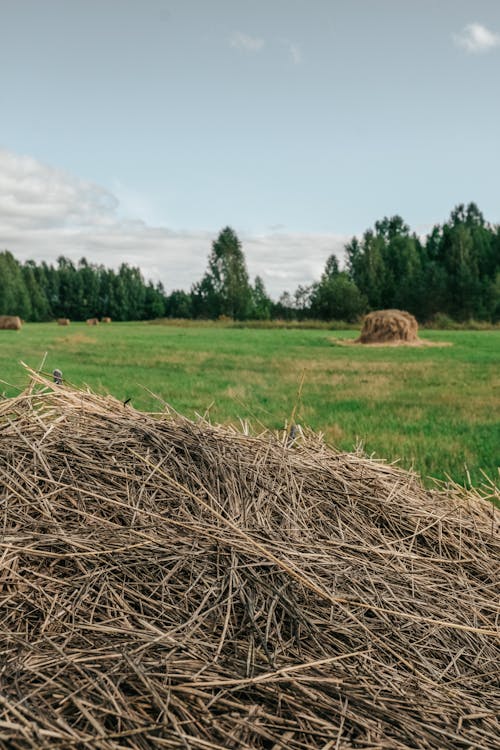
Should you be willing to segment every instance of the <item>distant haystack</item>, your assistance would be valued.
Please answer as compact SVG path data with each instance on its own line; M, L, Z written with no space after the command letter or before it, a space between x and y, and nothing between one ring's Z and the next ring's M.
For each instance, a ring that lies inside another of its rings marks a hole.
M0 318L0 329L7 330L20 330L22 327L22 322L19 316L14 316L2 315Z
M66 318L61 318L57 319L57 324L61 326L68 326L70 323L70 319Z
M86 320L86 324L88 325L95 326L99 325L99 321L98 318L91 318Z
M110 324L112 321L111 317L102 317L101 320L101 322L106 324Z
M418 334L418 324L414 316L407 312L395 309L388 309L371 312L364 317L362 330L360 336L355 343L372 344L394 344L403 343L414 344L419 343Z

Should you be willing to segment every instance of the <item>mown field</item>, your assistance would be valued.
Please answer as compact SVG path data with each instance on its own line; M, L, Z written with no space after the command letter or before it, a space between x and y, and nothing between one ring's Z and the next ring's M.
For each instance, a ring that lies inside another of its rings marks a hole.
M76 323L65 329L54 324L26 324L21 331L0 331L0 355L4 396L14 395L28 383L20 360L37 369L45 358L44 371L60 368L66 380L76 385L86 384L101 393L108 392L140 409L160 411L165 401L184 416L207 415L214 422L239 424L241 420L249 421L253 430L282 429L297 405L296 422L322 432L329 443L348 451L361 441L367 453L417 469L423 477L450 478L460 483L482 481L482 472L498 480L500 453L500 331L425 331L421 338L452 344L442 348L375 348L335 346L335 340L355 337L356 331L239 329L211 326L176 327L141 323L115 323L92 328ZM297 393L303 376L303 388L298 404Z

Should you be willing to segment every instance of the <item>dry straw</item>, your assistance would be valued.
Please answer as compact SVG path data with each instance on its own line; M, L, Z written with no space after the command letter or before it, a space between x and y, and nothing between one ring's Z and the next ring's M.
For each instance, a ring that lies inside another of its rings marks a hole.
M382 310L374 311L365 315L360 335L355 343L371 344L390 343L400 343L415 344L419 343L418 332L418 324L414 316L405 311L392 309Z
M173 416L142 414L114 399L51 384L35 374L27 392L0 404L0 748L95 749L149 748L306 750L458 748L484 750L500 748L499 533L493 504L456 487L438 491L424 490L415 476L356 454L335 452L313 438L291 446L270 435L254 437Z

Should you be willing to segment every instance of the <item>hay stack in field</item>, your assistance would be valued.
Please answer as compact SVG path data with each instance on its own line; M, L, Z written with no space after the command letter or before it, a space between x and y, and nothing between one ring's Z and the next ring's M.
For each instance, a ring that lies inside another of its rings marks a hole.
M289 450L273 436L250 437L203 423L140 413L116 400L77 391L37 378L40 386L0 404L0 748L195 749L413 749L500 748L499 537L493 507L474 493L425 491L414 476L355 454L335 452L316 441Z
M66 318L61 318L57 319L57 324L61 326L68 326L70 323L70 319Z
M110 324L112 321L111 317L103 317L102 319L101 317L101 322L106 324Z
M97 318L90 318L86 320L86 324L91 326L95 326L99 325L99 319Z
M18 316L0 315L0 329L5 330L20 330L22 327L22 322L20 317Z
M355 343L373 344L376 343L418 343L418 324L414 316L408 312L392 309L371 312L364 317L363 324L360 336Z

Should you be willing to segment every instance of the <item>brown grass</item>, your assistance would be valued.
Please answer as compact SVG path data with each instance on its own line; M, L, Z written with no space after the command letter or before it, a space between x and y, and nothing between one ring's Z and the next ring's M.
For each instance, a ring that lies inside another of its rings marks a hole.
M79 748L313 749L500 749L498 664L500 657L499 602L500 544L494 507L474 492L424 490L415 476L357 454L332 452L313 436L285 445L285 436L254 437L173 416L142 414L113 399L58 386L36 375L28 392L0 404L0 688L0 748Z
M74 333L64 336L59 339L59 343L64 344L66 348L73 346L77 347L82 344L93 344L97 343L97 339L90 336L84 333Z

